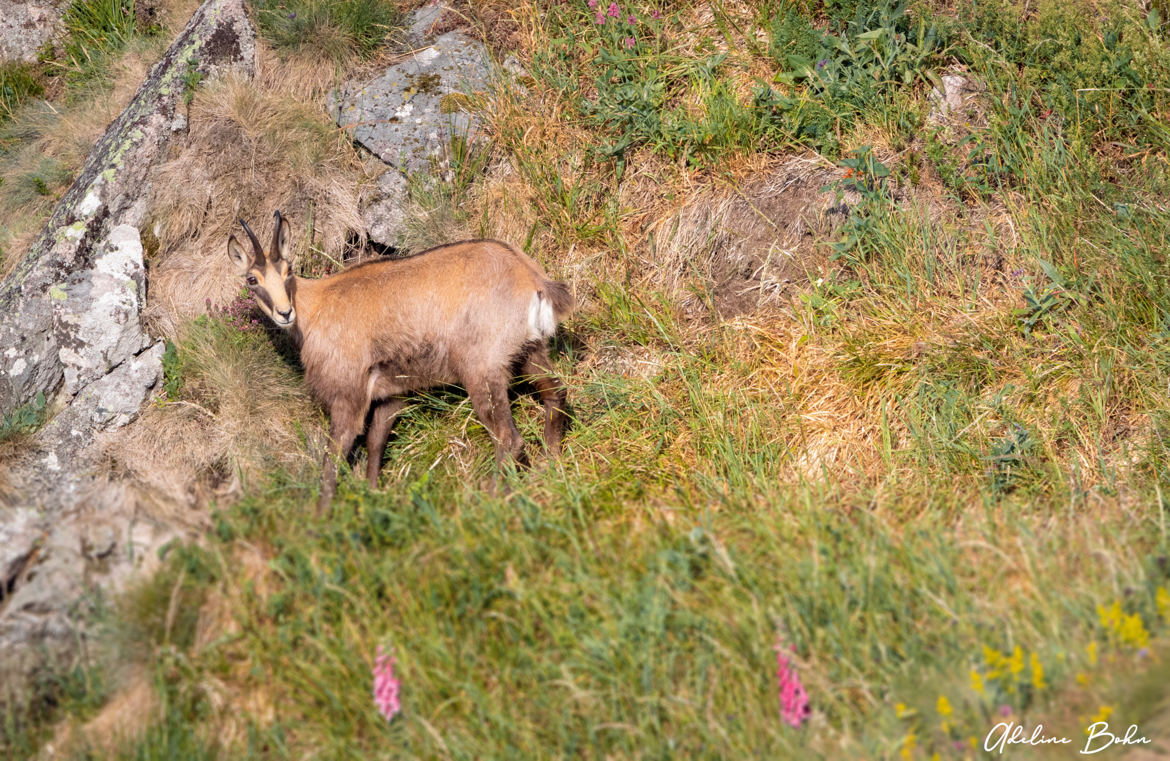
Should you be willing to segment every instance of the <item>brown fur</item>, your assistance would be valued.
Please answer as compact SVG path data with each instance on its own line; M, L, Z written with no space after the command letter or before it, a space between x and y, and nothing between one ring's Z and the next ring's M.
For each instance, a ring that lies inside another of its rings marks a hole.
M443 245L409 258L369 262L320 280L288 277L287 224L278 215L273 248L266 258L249 231L257 252L249 256L233 237L229 242L229 255L256 284L250 286L271 318L294 333L309 390L329 412L334 451L326 455L320 509L330 504L336 485L336 457L347 454L373 409L367 438L369 483L376 487L382 453L394 419L404 406L403 394L454 382L466 387L475 410L494 440L497 463L522 456L523 443L512 418L507 393L516 366L534 382L545 408L545 440L550 453L557 454L566 417L564 386L552 375L547 343L556 325L572 310L572 298L565 284L550 280L537 263L511 245L494 240L473 240ZM291 306L292 324L281 324Z

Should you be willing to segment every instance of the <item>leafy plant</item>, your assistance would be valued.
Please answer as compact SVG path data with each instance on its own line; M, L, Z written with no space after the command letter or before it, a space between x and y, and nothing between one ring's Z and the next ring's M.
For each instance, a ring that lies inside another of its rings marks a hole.
M162 367L165 393L167 399L174 400L179 398L182 387L181 365L178 345L167 339L162 360Z
M787 96L775 97L770 112L774 128L790 134L796 139L831 151L834 141L826 139L826 120L837 129L851 125L863 109L879 107L892 90L928 80L929 67L941 58L946 44L940 29L923 17L912 23L903 3L896 6L884 5L874 8L859 5L837 34L818 32L789 5L783 5L771 23L769 51L781 69L774 80L791 88ZM809 113L816 115L810 130Z
M994 443L986 459L993 492L1001 494L1011 491L1019 485L1022 477L1026 472L1035 467L1034 459L1036 446L1035 440L1027 429L1016 423L1011 423L1006 433Z
M197 58L192 57L187 60L187 68L183 76L183 100L184 104L189 105L193 101L196 90L203 78L203 74L197 69L199 62Z
M11 411L0 418L0 441L6 441L32 431L44 423L47 413L47 401L43 392L38 392L33 400Z
M867 261L873 252L871 239L882 221L889 212L889 200L882 186L884 180L890 176L890 169L874 157L870 146L861 146L855 151L853 156L842 160L840 164L846 168L845 179L833 187L838 203L842 203L844 190L851 189L861 194L859 202L850 209L848 218L842 227L842 237L832 245L834 259L842 259L855 266Z

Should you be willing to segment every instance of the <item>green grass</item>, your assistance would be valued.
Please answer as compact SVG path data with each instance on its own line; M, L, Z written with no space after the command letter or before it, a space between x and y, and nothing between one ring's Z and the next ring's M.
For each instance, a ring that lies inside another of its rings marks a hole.
M256 11L260 31L276 49L284 53L300 52L320 56L340 62L355 57L370 57L386 39L399 20L399 12L394 4L386 0L343 0L339 2L328 2L324 0L298 0L278 2L271 0L257 0L252 4Z
M100 86L110 80L110 67L118 55L134 39L136 32L133 0L75 0L65 11L63 22L67 35L62 59L56 63L65 73L66 79L74 90L82 90L90 86Z
M123 633L160 677L157 717L114 758L155 758L162 751L194 758L897 758L963 757L1004 712L1078 738L1088 718L1111 706L1116 723L1161 726L1170 624L1170 565L1165 516L1170 485L1170 302L1164 253L1170 240L1166 28L1131 8L1041 3L1026 22L1015 4L994 1L958 11L834 2L775 4L738 17L719 3L673 3L662 19L597 23L585 4L516 7L532 24L529 92L488 96L494 139L490 152L458 154L452 186L413 185L414 201L433 223L418 240L456 230L495 235L499 209L537 258L572 276L584 306L565 326L555 362L568 384L574 419L560 460L505 477L507 490L492 492L492 445L461 392L445 388L419 398L397 423L378 492L365 487L360 449L327 519L314 516L315 468L275 465L277 454L315 455L319 420L301 417L257 478L254 453L230 455L245 477L243 499L219 508L204 542L171 556L161 582L128 599ZM711 290L687 275L676 291L657 281L656 221L700 188L736 183L777 154L812 151L845 174L824 190L846 205L845 221L821 239L788 303L725 322L680 307L677 290ZM264 334L215 315L193 323L168 352L166 393L227 420L233 388L250 384L267 390L266 420L305 395L295 371ZM965 123L928 123L930 83L958 66L979 82L978 112ZM774 645L791 646L815 715L799 732L779 721ZM370 665L379 644L396 656L404 712L388 724L372 706ZM518 400L517 422L529 443L539 440L537 406ZM491 166L502 158L515 170L493 197ZM186 616L162 615L178 589ZM290 51L309 39L287 29ZM352 40L337 55L366 55Z
M43 93L43 88L37 77L35 70L31 65L19 63L6 63L0 66L0 124L11 118L16 108L24 102Z

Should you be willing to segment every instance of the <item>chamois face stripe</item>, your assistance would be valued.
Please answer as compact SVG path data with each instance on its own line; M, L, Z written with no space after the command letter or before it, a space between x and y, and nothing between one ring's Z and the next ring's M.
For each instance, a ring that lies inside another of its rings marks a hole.
M273 316L274 310L274 304L272 299L267 290L262 286L255 286L253 290L265 311L270 317Z

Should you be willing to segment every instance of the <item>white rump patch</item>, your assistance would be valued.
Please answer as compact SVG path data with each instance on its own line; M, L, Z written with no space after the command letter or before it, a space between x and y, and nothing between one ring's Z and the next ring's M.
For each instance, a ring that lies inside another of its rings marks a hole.
M529 304L528 311L529 340L545 340L556 333L556 318L551 302L542 296L540 292L534 292Z

